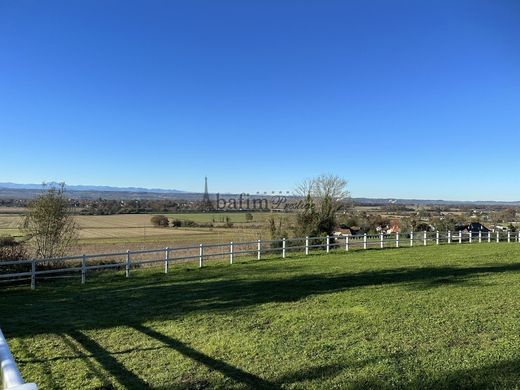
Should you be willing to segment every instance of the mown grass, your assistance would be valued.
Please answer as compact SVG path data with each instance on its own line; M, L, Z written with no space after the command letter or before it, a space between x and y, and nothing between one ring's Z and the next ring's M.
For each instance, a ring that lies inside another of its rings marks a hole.
M200 270L188 265L176 266L168 276L155 269L138 269L126 280L121 273L109 272L90 277L86 286L80 286L76 280L43 283L34 292L22 287L3 289L0 295L1 324L25 378L38 383L42 389L84 389L105 388L153 389L332 388L520 388L520 245L503 243L420 247L396 249L342 252L281 260L249 261L230 266L219 263Z
M98 216L75 216L79 228L78 232L79 239L78 246L68 254L72 255L87 253L98 253L138 249L154 249L158 247L190 244L195 242L202 243L209 243L233 241L246 241L255 240L261 237L263 233L262 224L270 214L262 212L253 212L253 221L246 222L245 212L235 212L233 213L188 213L166 214L171 220L175 219L190 220L199 223L208 223L216 220L216 227L176 228L162 228L154 227L151 222L152 214L137 214ZM22 215L8 214L0 214L0 235L12 235L23 239L24 232L19 229L22 219ZM231 228L226 228L221 225L227 216L235 226Z

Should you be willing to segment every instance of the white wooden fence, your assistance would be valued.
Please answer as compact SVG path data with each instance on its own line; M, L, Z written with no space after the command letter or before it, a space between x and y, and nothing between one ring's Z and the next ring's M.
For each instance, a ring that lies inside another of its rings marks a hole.
M237 256L253 256L259 260L265 255L273 255L285 258L289 252L302 252L307 256L311 250L320 249L329 252L334 249L342 249L346 250L397 247L423 245L431 245L513 241L520 242L520 233L502 232L491 233L475 232L453 232L442 233L438 232L412 232L404 234L372 234L322 237L307 237L276 240L264 240L194 245L181 247L111 253L95 254L48 259L40 259L0 262L0 281L16 281L30 280L31 289L35 289L37 278L54 277L58 275L80 275L82 285L86 282L88 271L108 269L124 270L126 277L130 276L131 270L149 264L161 264L167 274L172 264L182 262L198 262L199 267L203 267L206 261L227 258L232 265Z
M10 390L38 390L37 386L33 383L26 384L23 380L10 351L6 340L1 330L0 331L0 356L1 378L1 382L3 389Z
M88 271L107 269L125 269L125 276L129 277L132 269L147 264L162 264L165 273L168 273L171 265L177 262L196 261L201 268L210 259L228 258L231 265L237 256L253 256L259 260L265 255L276 255L286 259L288 252L302 252L307 256L314 248L328 252L339 249L348 251L357 249L386 248L392 247L399 248L404 246L454 244L492 242L520 242L520 233L514 234L507 232L485 233L481 232L465 233L461 232L442 234L438 232L412 232L405 234L381 234L294 238L277 240L261 240L235 243L205 244L172 248L86 255L49 259L0 262L0 280L19 280L30 279L31 288L35 290L37 277L47 277L58 274L79 274L83 285L86 281ZM3 334L0 329L0 350L1 372L3 389L16 390L37 390L35 383L25 384L15 363ZM108 260L109 264L103 264L103 260Z

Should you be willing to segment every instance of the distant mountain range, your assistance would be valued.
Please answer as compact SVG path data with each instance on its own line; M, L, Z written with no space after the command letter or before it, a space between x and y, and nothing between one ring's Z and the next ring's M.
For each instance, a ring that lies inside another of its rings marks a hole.
M143 193L166 194L173 194L184 193L185 191L170 189L162 189L152 188L152 189L136 187L122 187L102 186L80 185L66 185L66 189L69 191L82 191L113 192L120 192ZM7 182L5 183L0 183L0 189L40 190L43 188L41 184L20 184ZM45 183L49 186L60 184L55 182L54 182Z
M445 205L443 206L452 205L476 205L474 206L483 205L514 206L520 206L520 201L467 201L445 200L436 200L414 199L403 199L381 198L351 198L355 203L368 205L369 204L379 205L384 204L415 205Z
M104 186L82 185L67 185L66 189L70 196L75 198L90 199L100 198L111 199L174 199L197 200L201 197L201 193L190 192L174 189L161 189L134 187L120 187ZM520 206L520 201L463 201L441 200L409 199L381 198L351 198L356 204L373 205L394 204L407 205L437 205L441 206L456 205L472 205L477 206L481 205L514 206ZM8 183L0 183L0 198L7 199L17 198L22 199L29 199L38 195L42 189L42 184L21 184L6 182ZM239 196L236 194L219 194L226 198ZM50 182L46 185L58 185L60 183ZM262 197L262 195L252 195L252 197ZM215 194L210 194L210 197L215 197Z

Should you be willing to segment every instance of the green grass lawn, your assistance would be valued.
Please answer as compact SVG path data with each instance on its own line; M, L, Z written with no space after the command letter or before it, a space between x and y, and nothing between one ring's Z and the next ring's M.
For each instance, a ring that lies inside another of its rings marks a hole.
M195 389L288 388L292 389L439 388L520 388L520 245L503 243L420 247L335 253L277 260L251 261L232 265L214 264L200 270L188 265L179 266L166 276L157 269L134 270L129 280L117 271L90 276L86 286L80 286L78 279L39 284L37 290L31 291L26 287L2 288L0 296L1 325L26 380L36 382L44 389L62 388L75 389L115 388L144 389Z

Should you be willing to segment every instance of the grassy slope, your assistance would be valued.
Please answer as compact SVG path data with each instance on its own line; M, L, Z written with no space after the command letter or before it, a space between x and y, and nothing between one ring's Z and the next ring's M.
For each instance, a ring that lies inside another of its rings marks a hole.
M24 288L4 289L0 295L1 324L26 379L38 382L42 388L90 389L103 385L132 389L221 388L418 388L518 388L520 381L520 246L516 244L474 244L378 251L374 250L227 265L213 265L201 270L183 266L164 276L157 270L137 270L128 281L119 273L106 273L93 278L83 287L76 285L78 280L42 285L34 293Z

